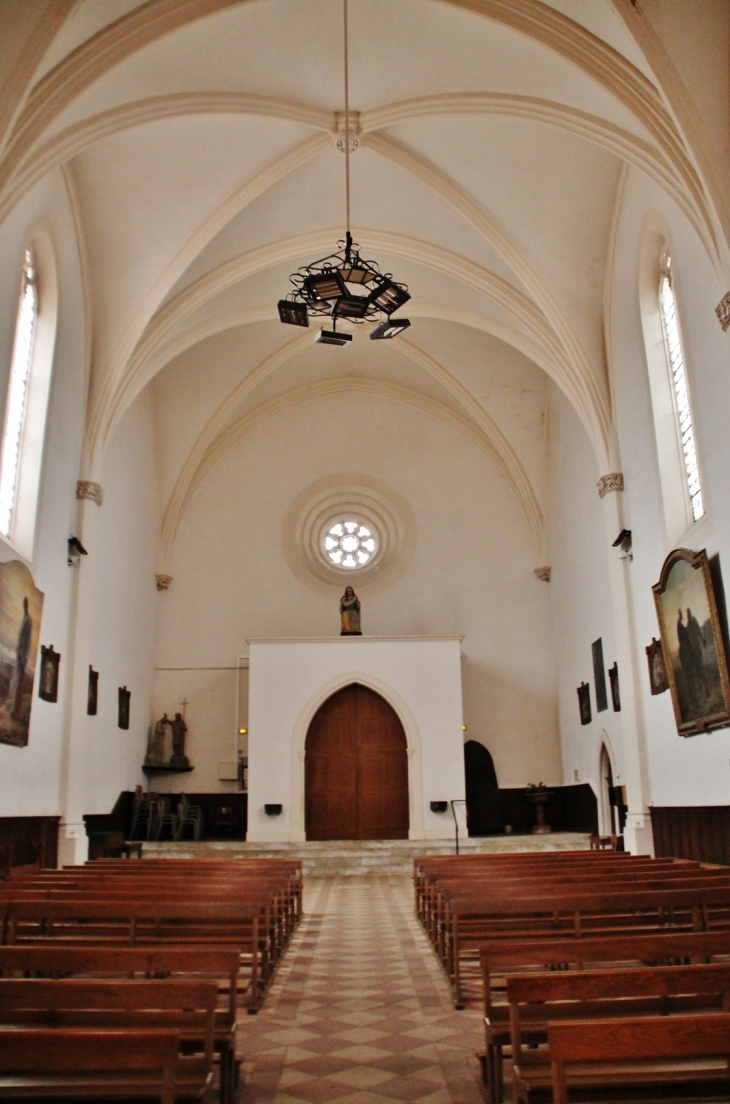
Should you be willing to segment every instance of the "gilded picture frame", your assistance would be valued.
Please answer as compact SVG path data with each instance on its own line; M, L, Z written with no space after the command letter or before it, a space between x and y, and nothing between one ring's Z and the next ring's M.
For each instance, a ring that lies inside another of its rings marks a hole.
M676 549L668 555L663 565L659 581L653 588L666 674L670 689L678 733L683 737L730 725L730 682L728 675L726 655L706 551L694 552L687 549Z

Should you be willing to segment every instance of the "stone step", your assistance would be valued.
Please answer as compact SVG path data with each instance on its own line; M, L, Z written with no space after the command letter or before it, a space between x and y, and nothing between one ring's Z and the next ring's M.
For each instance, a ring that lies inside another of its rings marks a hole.
M242 841L174 841L144 842L143 857L191 858L269 858L286 857L303 859L304 874L315 877L411 874L413 859L418 856L455 854L455 840L434 840L323 841L254 843ZM554 833L547 835L518 835L460 839L460 853L483 854L527 851L584 850L589 848L589 835L584 833Z

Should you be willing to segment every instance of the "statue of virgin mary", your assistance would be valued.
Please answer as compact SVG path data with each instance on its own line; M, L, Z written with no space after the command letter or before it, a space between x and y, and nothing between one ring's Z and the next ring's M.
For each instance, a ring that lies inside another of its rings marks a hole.
M360 602L352 587L348 585L345 590L340 602L341 628L340 636L362 635L361 631L360 612Z

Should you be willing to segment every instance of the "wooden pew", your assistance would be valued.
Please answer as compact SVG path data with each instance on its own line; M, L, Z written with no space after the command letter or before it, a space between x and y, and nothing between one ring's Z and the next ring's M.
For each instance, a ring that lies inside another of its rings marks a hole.
M219 904L214 902L106 901L87 901L82 894L77 901L8 901L6 907L6 944L44 942L51 940L57 945L93 945L162 946L166 943L228 947L235 946L250 964L249 1011L256 1012L271 976L267 954L266 941L261 938L259 929L260 911L258 904L244 905Z
M635 934L668 928L705 931L713 927L730 927L730 883L719 887L643 891L627 889L623 892L603 893L594 891L546 894L538 897L499 899L452 899L448 901L449 913L441 955L452 986L455 1008L463 1007L461 972L463 953L476 949L490 938L515 939L520 937L549 938L572 936Z
M29 976L46 978L102 976L108 978L127 979L136 977L162 979L177 978L213 981L225 1002L225 1007L216 1008L214 1020L214 1047L220 1058L221 1093L223 1101L233 1099L238 1083L238 1071L236 1056L237 982L241 958L237 948L215 948L166 945L162 948L71 946L52 946L47 940L31 945L0 946L0 978Z
M730 964L674 967L507 977L507 993L510 1009L514 1099L529 1104L535 1094L545 1094L551 1087L550 1048L546 1045L549 1030L557 1021L616 1020L658 1015L672 1017L683 1014L703 1020L706 1016L730 1010ZM698 1031L704 1030L700 1021Z
M179 1045L179 1032L154 1029L143 1031L100 1031L85 1029L0 1029L0 1099L53 1100L86 1098L95 1101L109 1096L146 1097L160 1100L160 1104L172 1104L183 1098L177 1091L176 1079ZM204 1101L210 1098L207 1084L194 1099Z
M569 1090L574 1087L585 1089L608 1088L625 1089L655 1087L662 1090L687 1086L702 1086L709 1092L716 1085L726 1094L730 1089L730 1014L703 1017L666 1017L550 1024L548 1031L552 1070L553 1104L567 1104Z
M511 1040L510 1004L494 999L504 995L505 987L504 976L519 970L570 970L581 971L587 968L605 971L629 967L639 968L649 965L666 965L730 960L730 930L710 933L679 932L666 930L662 933L573 939L508 941L496 940L480 946L479 957L483 980L486 1046L483 1062L483 1072L490 1100L500 1100L502 1093L502 1064L503 1048ZM550 975L562 978L563 973Z

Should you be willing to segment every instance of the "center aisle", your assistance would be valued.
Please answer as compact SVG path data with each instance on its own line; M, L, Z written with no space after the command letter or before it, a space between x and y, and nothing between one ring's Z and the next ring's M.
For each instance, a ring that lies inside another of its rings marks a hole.
M483 1019L479 1011L453 1011L443 973L415 917L411 878L402 876L305 879L305 914L258 1017L246 1017L239 1026L239 1045L244 1063L243 1104L335 1104L392 1104L393 1100L431 1104L483 1104L476 1053L484 1047Z

